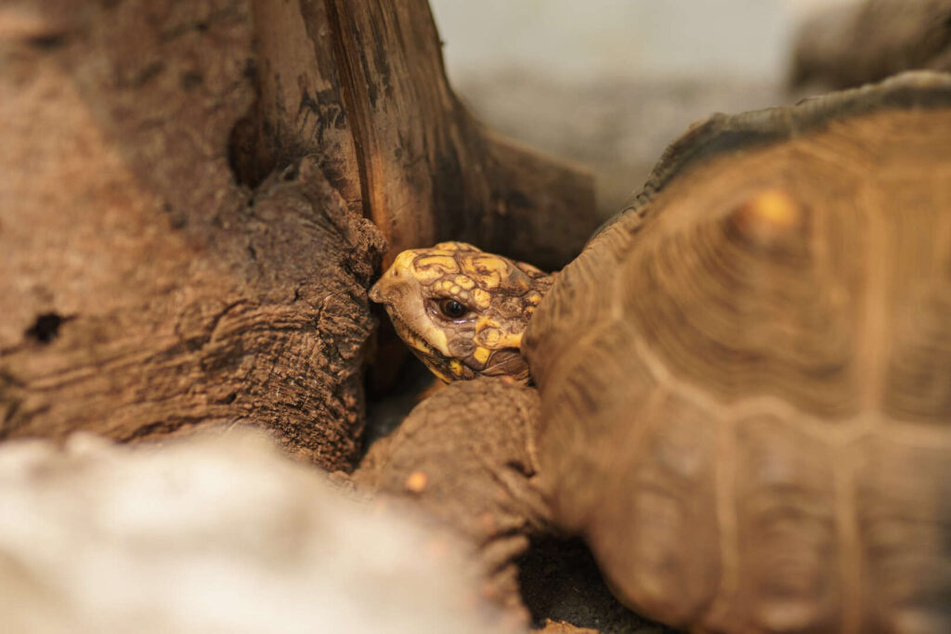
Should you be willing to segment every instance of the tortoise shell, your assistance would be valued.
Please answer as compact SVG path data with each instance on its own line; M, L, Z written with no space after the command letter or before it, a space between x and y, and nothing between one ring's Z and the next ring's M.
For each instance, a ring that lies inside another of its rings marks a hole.
M563 270L528 326L523 347L542 397L540 459L557 519L569 529L584 533L615 593L642 612L669 624L707 631L951 632L951 77L932 73L908 73L881 84L775 109L732 117L717 115L692 129L669 149L633 205L597 234L578 258Z

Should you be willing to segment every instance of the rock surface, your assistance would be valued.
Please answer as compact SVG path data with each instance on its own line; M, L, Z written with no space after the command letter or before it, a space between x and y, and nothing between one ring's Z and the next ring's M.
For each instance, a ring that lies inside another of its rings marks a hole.
M0 607L4 631L26 634L194 633L417 632L473 633L518 631L508 620L482 602L475 589L476 570L459 544L443 533L433 532L395 508L383 509L349 499L311 468L288 461L255 434L233 430L221 435L125 448L88 435L73 435L62 450L45 441L13 441L0 448Z

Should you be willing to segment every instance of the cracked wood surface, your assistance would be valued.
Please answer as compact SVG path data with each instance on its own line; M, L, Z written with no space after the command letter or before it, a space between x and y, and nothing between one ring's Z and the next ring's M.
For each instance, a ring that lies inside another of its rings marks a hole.
M365 416L361 372L365 345L374 327L365 291L387 252L452 236L562 264L580 247L594 223L590 176L494 138L468 116L446 83L437 33L427 4L420 0L349 3L332 0L207 0L152 3L141 0L90 4L72 0L20 0L0 6L0 333L0 438L39 436L58 438L82 429L122 440L156 438L214 424L251 421L271 431L289 450L328 469L351 469L357 454Z
M357 451L362 423L361 351L372 327L365 292L384 245L375 227L347 210L346 200L326 181L315 159L306 159L264 182L254 195L234 184L225 153L232 126L251 104L254 89L245 71L251 56L251 16L246 2L221 0L160 6L141 1L95 8L67 2L58 7L18 9L34 19L29 32L4 39L0 95L0 165L0 306L0 438L39 436L58 438L80 429L122 440L162 437L217 423L253 422L271 431L289 451L328 468L349 468Z
M449 239L466 241L548 269L559 268L577 254L597 224L592 176L583 169L537 153L493 134L470 115L447 82L435 23L426 0L394 0L375 2L348 2L344 0L312 0L280 3L262 0L253 3L256 26L260 99L249 117L237 128L235 160L240 177L253 184L288 157L319 151L325 176L341 191L350 208L371 219L383 232L389 246L384 265L400 251Z

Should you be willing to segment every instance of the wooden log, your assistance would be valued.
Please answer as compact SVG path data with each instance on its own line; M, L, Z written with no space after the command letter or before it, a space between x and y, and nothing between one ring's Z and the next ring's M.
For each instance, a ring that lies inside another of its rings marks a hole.
M0 8L0 439L27 436L59 438L80 429L125 441L159 438L217 424L250 422L271 431L288 450L329 469L350 469L358 452L363 421L362 355L373 325L365 292L383 258L385 235L392 250L452 236L563 260L582 244L594 219L589 177L496 140L466 114L445 82L435 28L426 2L407 0L351 3L326 0L194 0L85 3L78 0L20 0Z
M349 468L357 452L362 421L361 350L373 326L364 292L382 251L382 240L372 224L348 212L345 203L310 161L266 182L255 195L234 183L226 156L231 129L252 103L254 88L245 70L251 55L250 8L242 1L158 3L141 1L99 6L68 3L52 12L42 3L4 11L2 19L30 26L4 39L0 79L0 304L0 437L39 436L58 438L80 429L122 440L163 437L218 423L250 421L270 430L291 451L328 468Z
M320 153L325 176L343 191L345 198L383 231L389 246L385 265L401 250L450 239L467 241L551 269L560 268L581 249L596 225L592 175L579 168L516 145L493 134L472 117L452 91L446 78L435 24L426 0L383 0L375 2L320 0L281 3L270 0L256 0L253 5L258 26L259 102L241 129L236 160L240 177L251 184L287 159L309 152Z

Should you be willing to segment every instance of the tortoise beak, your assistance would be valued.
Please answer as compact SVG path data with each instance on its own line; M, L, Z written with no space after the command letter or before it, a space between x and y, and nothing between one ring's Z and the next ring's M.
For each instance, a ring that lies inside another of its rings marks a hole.
M406 296L414 290L409 287L406 280L402 277L395 275L391 267L371 288L368 293L369 299L376 303L385 304L388 309L393 306L403 303Z
M383 296L380 288L382 279L378 281L369 289L368 296L371 301L377 303L383 303Z

